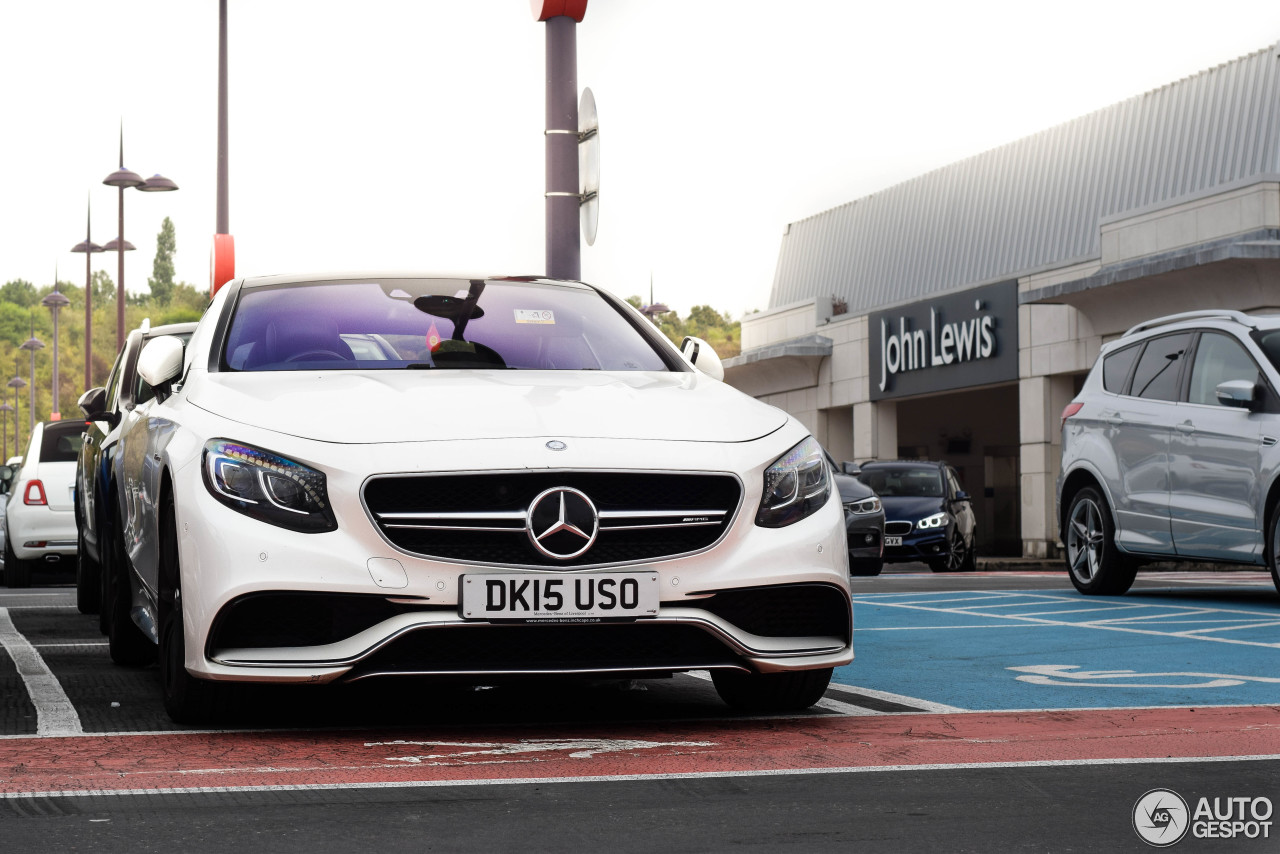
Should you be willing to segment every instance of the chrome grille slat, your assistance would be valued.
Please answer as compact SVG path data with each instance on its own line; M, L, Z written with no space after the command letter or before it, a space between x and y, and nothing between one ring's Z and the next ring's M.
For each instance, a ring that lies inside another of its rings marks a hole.
M738 512L743 492L739 479L732 474L570 471L555 471L374 476L364 486L361 497L372 520L389 543L408 553L454 562L492 566L579 568L665 560L711 548L727 532ZM569 487L589 496L596 507L598 534L590 549L578 556L564 560L538 553L526 531L527 508L548 488ZM492 537L496 534L525 534L521 537Z

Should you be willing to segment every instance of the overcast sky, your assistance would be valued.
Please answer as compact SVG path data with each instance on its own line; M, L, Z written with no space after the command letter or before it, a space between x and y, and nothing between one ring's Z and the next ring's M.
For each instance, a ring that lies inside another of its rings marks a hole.
M599 238L583 250L583 278L624 296L649 293L682 312L704 303L736 316L766 306L785 225L1280 41L1280 4L1274 0L1006 2L863 3L856 0L591 0L577 32L579 85L592 88L600 115L602 176ZM392 269L503 274L544 272L544 25L534 23L528 0L229 0L230 102L230 229L236 240L238 274ZM181 185L178 193L126 192L126 237L139 248L127 257L126 286L145 291L162 218L176 223L178 278L207 289L211 238L215 227L217 0L1 0L0 5L0 152L9 171L0 212L0 282L20 277L45 286L58 276L82 285L85 259L66 250L85 237L86 202L92 205L95 242L116 236L117 191L100 183L116 166L120 122L124 124L125 165L146 177L159 172ZM93 266L116 275L115 256L98 255Z

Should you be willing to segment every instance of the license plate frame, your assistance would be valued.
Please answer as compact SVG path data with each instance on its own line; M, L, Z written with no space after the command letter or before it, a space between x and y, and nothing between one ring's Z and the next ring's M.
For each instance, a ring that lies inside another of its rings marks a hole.
M659 576L655 571L640 572L552 573L469 573L462 576L459 616L468 621L516 623L573 623L628 622L657 616L660 596Z
M884 545L887 547L901 547L903 538L900 536L885 535L884 540Z

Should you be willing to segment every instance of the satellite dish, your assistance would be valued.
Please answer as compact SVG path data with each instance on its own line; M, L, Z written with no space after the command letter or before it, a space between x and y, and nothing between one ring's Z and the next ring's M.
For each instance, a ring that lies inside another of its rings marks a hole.
M598 220L600 174L599 129L595 100L590 88L584 88L580 99L578 129L578 145L580 186L580 216L582 233L588 245L593 245L597 234Z

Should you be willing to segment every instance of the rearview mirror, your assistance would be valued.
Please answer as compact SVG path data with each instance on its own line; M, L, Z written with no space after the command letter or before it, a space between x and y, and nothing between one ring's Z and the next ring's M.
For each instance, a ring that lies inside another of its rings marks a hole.
M681 347L681 352L690 363L700 371L718 381L724 381L724 370L720 359L712 347L705 340L690 336L684 338Z
M117 414L106 410L106 389L102 387L95 387L82 394L77 403L78 407L88 421L104 421L113 426L119 421Z

